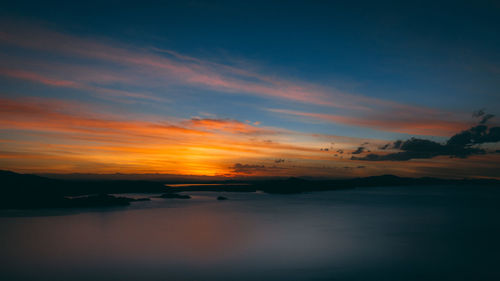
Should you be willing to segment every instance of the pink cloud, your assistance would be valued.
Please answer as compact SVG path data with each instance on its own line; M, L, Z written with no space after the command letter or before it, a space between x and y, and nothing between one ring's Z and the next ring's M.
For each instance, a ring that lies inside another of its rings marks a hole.
M74 87L77 85L75 82L64 80L54 79L32 72L20 70L6 69L0 69L0 75L7 76L15 78L27 80L44 84L54 86L70 87Z
M408 112L414 114L436 114L435 110L403 104L396 102L353 94L302 82L278 78L241 68L208 61L181 54L174 51L151 48L138 48L104 39L86 38L69 35L27 24L7 24L3 21L4 30L0 36L0 40L5 43L32 49L58 53L77 58L82 57L110 62L119 65L127 67L144 74L149 78L156 77L158 83L168 84L177 83L192 85L235 94L246 94L323 106L347 109L366 112L373 111L375 106L394 111Z
M418 135L446 136L450 136L468 127L468 124L462 122L423 118L410 118L403 114L394 113L390 116L380 116L352 117L338 115L314 113L282 109L268 109L269 111L284 114L309 118L329 122L370 128L385 131Z
M12 69L0 69L0 75L11 77L13 78L26 80L51 86L60 87L71 88L83 90L86 90L92 93L98 93L103 94L109 97L122 97L144 99L158 101L167 101L167 99L143 93L138 93L121 90L90 85L90 84L67 80L57 79L45 76L35 72L29 71L20 70ZM107 79L102 77L101 77L98 79ZM123 101L122 99L117 101Z
M196 118L190 120L187 124L188 126L196 128L205 129L211 131L217 131L233 133L251 134L255 135L262 134L272 134L276 133L274 130L270 129L256 127L256 124L253 125L235 120L225 119L200 119Z

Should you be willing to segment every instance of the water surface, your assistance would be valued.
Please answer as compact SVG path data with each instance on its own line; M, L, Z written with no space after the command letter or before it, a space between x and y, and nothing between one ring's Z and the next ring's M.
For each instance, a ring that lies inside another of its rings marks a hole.
M3 211L0 214L0 280L447 280L500 280L500 270L498 264L500 257L500 189L489 187L391 187L367 188L288 195L275 195L259 193L229 193L193 192L190 200L166 199L155 198L152 202L137 202L128 207L85 210ZM228 201L216 201L218 195L229 197Z

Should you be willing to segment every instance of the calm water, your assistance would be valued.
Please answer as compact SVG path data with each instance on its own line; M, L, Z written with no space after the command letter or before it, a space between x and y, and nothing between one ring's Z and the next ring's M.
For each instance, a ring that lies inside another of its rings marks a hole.
M391 187L387 188L370 188L292 195L274 195L254 193L223 193L230 201L215 201L219 193L192 193L192 200L155 199L151 202L138 202L129 207L101 210L24 212L0 211L0 280L261 280L500 280L500 188L474 187Z

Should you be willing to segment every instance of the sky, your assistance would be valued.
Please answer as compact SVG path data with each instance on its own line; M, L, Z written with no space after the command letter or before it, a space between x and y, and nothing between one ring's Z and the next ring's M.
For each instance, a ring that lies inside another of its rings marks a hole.
M342 178L391 174L414 177L429 176L449 178L500 178L500 92L500 5L494 1L395 1L171 1L158 2L90 1L5 1L0 12L0 168L25 173L151 173L227 177L285 177Z

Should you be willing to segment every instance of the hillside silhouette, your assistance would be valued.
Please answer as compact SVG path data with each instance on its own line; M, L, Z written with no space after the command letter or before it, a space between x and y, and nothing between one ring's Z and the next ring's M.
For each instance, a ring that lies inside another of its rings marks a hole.
M246 181L242 182L226 181L207 186L194 184L189 186L177 187L169 186L157 181L129 180L65 180L48 178L40 176L0 170L0 182L1 186L0 209L71 208L118 206L124 206L138 200L142 201L147 199L134 199L109 194L138 193L150 193L154 194L163 193L159 198L182 199L190 199L187 195L176 194L180 192L211 191L216 192L252 192L261 191L266 193L283 194L334 190L361 187L392 186L452 185L491 185L500 186L500 181L491 179L470 179L456 180L433 178L407 178L390 175L375 176L362 178L327 180L307 180L298 178Z

